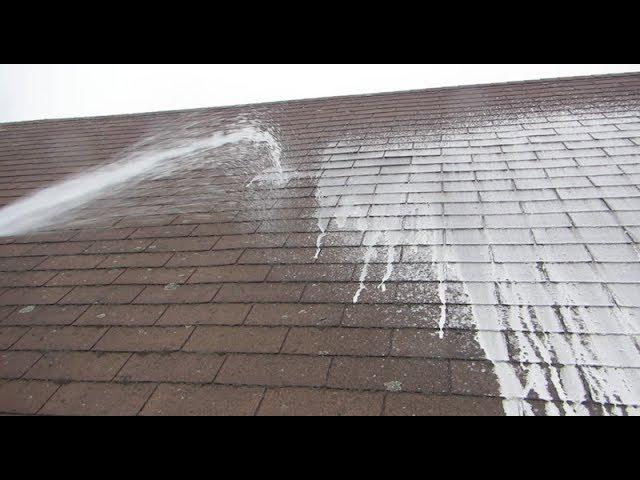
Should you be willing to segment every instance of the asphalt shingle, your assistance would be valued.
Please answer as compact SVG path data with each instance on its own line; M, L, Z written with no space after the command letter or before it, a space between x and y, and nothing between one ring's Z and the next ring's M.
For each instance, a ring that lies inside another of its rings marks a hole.
M242 142L199 156L191 169L188 154L169 175L155 175L103 194L48 230L0 239L0 414L89 414L364 415L637 414L640 403L640 187L640 74L627 74L332 98L177 112L4 124L0 130L0 205L6 205L57 180L118 159L117 153L139 144L161 152L167 145L145 136L150 132L186 142L250 121L275 139L282 151L280 169L258 143Z

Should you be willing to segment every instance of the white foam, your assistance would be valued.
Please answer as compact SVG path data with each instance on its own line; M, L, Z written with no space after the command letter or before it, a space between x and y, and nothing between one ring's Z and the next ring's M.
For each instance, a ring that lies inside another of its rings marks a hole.
M362 292L366 289L365 282L367 277L369 265L371 260L376 256L376 252L373 246L369 246L366 251L363 261L363 265L361 271L359 279L359 287L355 294L353 298L353 303L356 304L357 303Z
M387 260L385 272L380 284L378 286L379 289L384 292L386 291L386 283L391 277L393 273L395 253L395 249L394 245L388 245L387 250Z
M605 273L594 268L595 280L589 283L551 282L545 265L537 262L495 264L492 254L491 244L517 244L530 242L530 235L516 235L516 229L509 238L504 231L482 229L469 245L448 244L446 240L453 223L441 222L436 226L409 220L416 212L414 207L406 205L367 205L363 194L362 203L344 206L339 198L333 207L319 202L315 217L334 220L328 232L320 228L317 245L318 253L322 240L335 229L364 232L363 251L361 255L360 283L352 301L358 302L366 288L375 247L387 246L386 266L378 288L384 292L393 273L392 247L402 246L403 260L430 263L437 283L437 300L440 304L438 335L443 339L448 323L461 323L476 328L476 339L494 368L505 412L510 415L531 415L535 414L581 416L593 413L587 402L599 403L603 415L637 414L640 406L640 379L635 372L640 371L639 341L640 315L631 309L620 307L602 282L594 281ZM447 318L447 302L468 304L471 312L465 319ZM348 187L318 185L318 198L349 195ZM531 399L543 401L543 407L538 409ZM527 216L523 214L524 225L532 226ZM403 276L411 270L403 269Z

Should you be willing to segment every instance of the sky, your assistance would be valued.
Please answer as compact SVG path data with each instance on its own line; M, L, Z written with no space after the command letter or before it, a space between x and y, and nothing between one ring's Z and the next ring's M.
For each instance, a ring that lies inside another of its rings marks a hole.
M212 65L166 64L110 64L54 65L0 64L0 122L5 122L51 118L79 117L209 107L319 97L510 81L583 75L640 71L640 64L515 64L501 65L447 64L443 65L359 64L350 65L308 64L216 64Z

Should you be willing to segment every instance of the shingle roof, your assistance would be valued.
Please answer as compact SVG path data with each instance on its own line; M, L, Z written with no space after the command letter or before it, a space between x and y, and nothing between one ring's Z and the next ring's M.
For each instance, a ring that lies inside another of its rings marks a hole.
M112 163L129 166L139 152L156 154L247 125L280 143L281 169L272 143L236 142L213 148L179 150L124 186L113 183L96 198L73 198L80 208L51 222L46 231L0 239L0 412L24 414L503 414L637 414L640 410L640 73L355 96L190 111L0 124L0 205L6 205L71 175ZM78 183L91 187L107 170L98 170ZM6 229L38 216L18 215ZM53 211L61 192L47 199Z

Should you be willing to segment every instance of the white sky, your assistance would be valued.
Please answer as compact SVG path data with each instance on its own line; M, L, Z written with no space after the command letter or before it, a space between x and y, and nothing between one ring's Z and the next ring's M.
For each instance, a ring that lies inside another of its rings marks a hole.
M284 64L216 65L0 65L0 122L49 118L76 117L218 106L315 97L403 90L435 87L569 76L640 71L640 64L510 65L383 65L288 65Z

